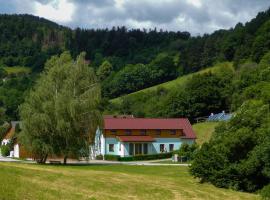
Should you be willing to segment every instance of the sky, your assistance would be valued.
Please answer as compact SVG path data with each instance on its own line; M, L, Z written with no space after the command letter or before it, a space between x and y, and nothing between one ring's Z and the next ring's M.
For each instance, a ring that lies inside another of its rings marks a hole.
M194 35L210 33L218 29L227 29L233 27L239 22L245 23L255 17L258 12L267 10L270 6L270 0L0 0L0 13L15 14L30 14L46 18L59 24L74 28L78 27L85 28L110 28L114 26L125 26L129 28L144 28L148 29L152 28L175 31L187 31Z

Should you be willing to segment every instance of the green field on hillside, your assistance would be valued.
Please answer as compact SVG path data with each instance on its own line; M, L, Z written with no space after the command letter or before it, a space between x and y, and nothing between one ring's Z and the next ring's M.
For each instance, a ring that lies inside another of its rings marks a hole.
M13 67L4 67L4 68L10 76L10 74L20 74L22 73L23 74L27 74L31 73L31 68L19 66L15 66Z
M30 164L10 163L0 163L0 199L13 200L17 200L26 199L31 200L42 199L46 200L59 199L63 199L67 200L72 199L105 200L120 199L124 200L128 199L139 200L156 200L160 199L165 200L171 200L208 199L223 199L242 200L260 199L259 196L253 194L238 192L230 190L217 188L212 185L205 183L203 185L189 175L187 167L177 166L137 166L115 165L109 165L103 166L99 165L87 166L54 166Z
M218 122L201 122L203 123L198 123L193 125L192 127L194 131L195 132L197 137L196 142L197 144L201 145L205 142L209 141L215 129L215 128L218 124Z
M119 102L123 97L138 96L139 94L148 93L154 91L155 91L159 88L163 88L169 90L178 87L183 87L189 78L190 78L194 75L199 74L210 72L214 72L219 69L220 66L223 65L221 66L227 65L228 67L232 67L232 63L226 62L225 63L221 63L216 65L213 67L207 68L195 73L193 73L186 75L180 77L174 80L170 81L160 84L144 89L139 91L122 96L111 100L112 103L119 103Z
M233 72L234 70L231 62L226 62L220 63L210 68L205 69L198 72L187 75L171 81L148 88L111 100L109 105L104 113L107 114L115 114L115 115L119 114L130 113L138 117L153 117L168 116L168 115L176 117L182 116L178 109L177 114L173 113L173 108L168 106L168 103L172 102L172 98L177 98L175 94L182 90L187 86L187 82L195 75L209 72L216 73L223 73L224 69L232 69Z

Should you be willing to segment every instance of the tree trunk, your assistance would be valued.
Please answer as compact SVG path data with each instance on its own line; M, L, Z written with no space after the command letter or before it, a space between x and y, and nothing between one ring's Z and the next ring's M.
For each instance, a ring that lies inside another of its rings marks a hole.
M46 159L47 161L48 154L46 154L43 159L43 164L46 164Z
M65 155L64 158L64 164L66 165L67 164L67 160L68 156Z

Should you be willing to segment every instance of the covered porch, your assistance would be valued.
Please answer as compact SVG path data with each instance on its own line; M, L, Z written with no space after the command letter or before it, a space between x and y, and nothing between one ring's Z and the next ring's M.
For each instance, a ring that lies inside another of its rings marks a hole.
M120 148L119 150L123 152L122 156L129 156L142 155L151 154L152 152L152 142L155 142L155 139L150 136L118 136L118 139L121 144L119 145L123 147L123 149Z

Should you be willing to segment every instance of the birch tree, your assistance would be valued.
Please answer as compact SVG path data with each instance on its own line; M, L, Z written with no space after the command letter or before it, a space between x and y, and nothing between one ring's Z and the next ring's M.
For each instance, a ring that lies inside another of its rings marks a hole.
M98 110L101 97L100 90L100 86L95 75L94 71L85 64L84 53L80 54L74 62L69 53L65 52L60 57L54 56L46 63L44 72L41 75L32 91L28 95L24 103L20 108L20 113L23 126L20 139L24 146L36 156L39 161L45 163L48 155L56 155L64 157L64 164L69 156L76 157L80 156L81 152L88 152L88 147L93 142L97 126L101 126L102 118L99 108Z

